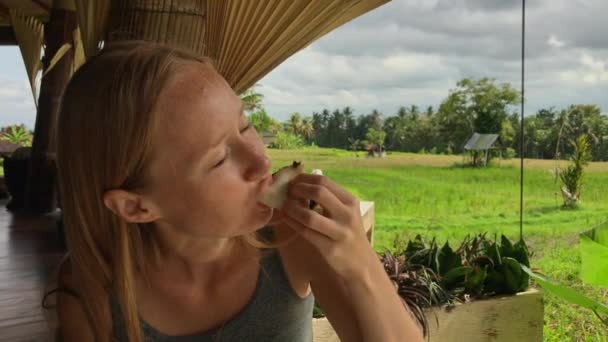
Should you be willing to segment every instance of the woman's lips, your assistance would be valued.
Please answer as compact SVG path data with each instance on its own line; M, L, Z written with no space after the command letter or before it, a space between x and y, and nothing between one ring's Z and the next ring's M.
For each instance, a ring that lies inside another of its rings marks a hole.
M269 190L273 182L273 178L272 175L270 175L262 181L260 187L261 189L257 195L256 200L257 204L260 206L265 208L269 208L268 206L260 202L261 197Z
M273 183L273 179L272 175L269 175L267 178L262 181L261 190L259 194L258 193L258 198L262 196L265 192L269 190L269 189Z

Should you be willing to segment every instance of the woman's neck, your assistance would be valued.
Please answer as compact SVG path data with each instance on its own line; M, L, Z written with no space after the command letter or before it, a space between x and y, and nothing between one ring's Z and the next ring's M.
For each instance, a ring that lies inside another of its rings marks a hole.
M194 238L189 235L182 235L173 232L167 235L162 228L155 230L155 239L159 246L158 271L164 274L169 275L187 283L204 285L216 279L233 267L249 263L257 256L255 249L242 242L242 239L234 237L217 239L207 238Z

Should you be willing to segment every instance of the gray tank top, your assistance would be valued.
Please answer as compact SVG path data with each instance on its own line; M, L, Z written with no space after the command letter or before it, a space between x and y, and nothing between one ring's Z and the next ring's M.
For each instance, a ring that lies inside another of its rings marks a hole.
M180 336L168 336L158 331L141 319L141 325L146 342L183 342L240 341L312 342L312 314L314 303L314 298L312 294L303 299L294 292L285 273L279 253L274 250L262 257L260 272L255 290L251 300L237 315L225 323L222 328L214 329L201 334ZM112 308L115 337L122 342L127 342L123 317L120 309L115 299L112 299Z

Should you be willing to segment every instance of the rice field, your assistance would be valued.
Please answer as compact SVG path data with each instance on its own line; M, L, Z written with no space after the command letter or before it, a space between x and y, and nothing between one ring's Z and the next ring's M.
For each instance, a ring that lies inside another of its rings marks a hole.
M450 156L392 153L383 159L366 158L363 152L357 156L352 152L338 149L306 148L299 150L269 150L274 169L298 160L304 163L307 171L316 168L322 169L325 174L363 200L375 202L376 227L374 248L378 251L393 249L404 240L419 234L428 239L435 238L456 244L469 234L486 233L490 236L504 234L513 239L519 239L519 159L496 161L490 167L476 169L462 166L462 156ZM562 200L553 170L566 163L547 160L525 160L523 234L533 254L532 265L561 283L580 289L590 297L608 303L608 290L583 285L577 276L580 268L580 257L578 253L578 234L608 219L608 163L593 163L587 167L580 208L573 210L561 209ZM546 293L544 337L546 341L608 341L608 333L593 313L565 303Z

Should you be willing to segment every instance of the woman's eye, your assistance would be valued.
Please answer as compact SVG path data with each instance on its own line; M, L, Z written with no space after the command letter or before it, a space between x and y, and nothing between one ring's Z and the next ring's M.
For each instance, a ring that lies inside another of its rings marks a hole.
M222 165L226 159L226 157L223 157L225 158L221 158L223 159L221 160L215 165L214 164L214 168L218 167Z
M221 166L227 159L229 156L231 151L228 149L224 156L219 162L214 165L214 168Z
M242 133L246 131L252 127L251 123L248 123L248 124L245 128L241 130L241 134Z

